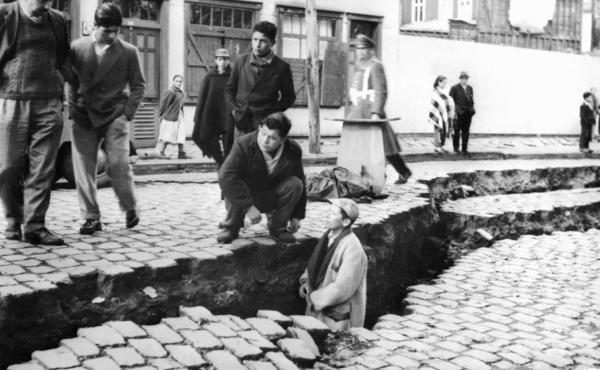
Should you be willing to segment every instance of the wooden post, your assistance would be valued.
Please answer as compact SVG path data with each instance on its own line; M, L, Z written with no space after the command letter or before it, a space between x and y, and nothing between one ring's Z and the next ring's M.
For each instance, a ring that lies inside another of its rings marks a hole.
M318 30L317 21L316 0L306 0L305 18L306 22L307 50L306 69L306 81L308 100L309 126L309 152L315 154L320 154L320 126L319 115L320 93L318 63Z

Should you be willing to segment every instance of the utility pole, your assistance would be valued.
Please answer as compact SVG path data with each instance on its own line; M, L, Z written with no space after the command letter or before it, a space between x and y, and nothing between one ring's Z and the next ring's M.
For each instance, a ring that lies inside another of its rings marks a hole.
M309 126L309 152L315 154L320 154L320 124L319 115L320 93L318 65L318 32L317 21L316 0L306 0L305 14L307 43L306 76L306 81L308 100Z

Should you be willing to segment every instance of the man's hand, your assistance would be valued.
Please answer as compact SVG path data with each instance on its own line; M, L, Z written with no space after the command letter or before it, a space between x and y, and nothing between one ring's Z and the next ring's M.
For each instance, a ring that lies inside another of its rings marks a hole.
M246 215L252 224L256 224L260 222L261 220L261 214L259 210L253 205L247 210Z
M307 282L302 282L299 289L299 293L300 297L305 298L306 298L309 293L309 289L308 284Z
M296 218L292 218L289 222L288 230L292 233L296 233L300 228L301 227L301 223L299 219Z

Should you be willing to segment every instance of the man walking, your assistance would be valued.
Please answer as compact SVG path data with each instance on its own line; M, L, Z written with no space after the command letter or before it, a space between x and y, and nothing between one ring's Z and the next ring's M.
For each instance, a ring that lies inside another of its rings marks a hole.
M453 99L456 107L457 121L453 136L453 142L454 152L459 153L460 141L462 139L462 154L468 154L468 143L472 118L475 113L473 88L468 83L469 75L464 71L460 73L459 78L460 82L452 87L449 94Z
M80 229L80 234L91 234L102 229L100 218L100 212L96 197L96 180L97 152L102 139L107 156L107 173L119 201L121 209L126 212L126 228L132 228L140 222L137 213L132 170L128 162L129 148L129 126L143 97L145 85L136 47L117 38L123 19L120 7L111 3L102 3L95 12L95 29L91 36L82 38L72 42L73 62L79 78L70 91L71 115L74 120L72 146L75 175L81 213L85 222Z
M70 79L65 62L70 51L69 46L67 22L61 13L50 8L51 0L19 0L13 3L0 5L0 196L4 209L7 225L4 235L8 240L20 240L24 230L24 240L34 244L51 245L64 245L63 240L49 231L45 225L45 215L49 205L55 165L62 129L62 100L64 79Z
M261 119L274 112L283 112L291 106L295 100L295 95L290 65L277 56L272 49L275 43L278 28L272 23L263 21L256 24L253 29L252 42L252 52L242 55L234 61L230 78L225 89L225 95L229 107L233 107L232 113L234 121L234 137L236 138L242 134L251 132L256 129Z

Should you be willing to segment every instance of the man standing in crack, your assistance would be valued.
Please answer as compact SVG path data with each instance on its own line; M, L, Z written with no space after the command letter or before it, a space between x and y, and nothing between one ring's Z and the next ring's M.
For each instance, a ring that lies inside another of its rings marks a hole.
M325 323L331 330L340 331L363 326L366 312L366 277L368 265L367 257L360 242L351 228L359 215L358 207L354 201L344 198L328 200L331 204L328 216L328 229L318 242L308 262L307 268L300 278L300 296L306 299L307 305L306 314L313 316Z

